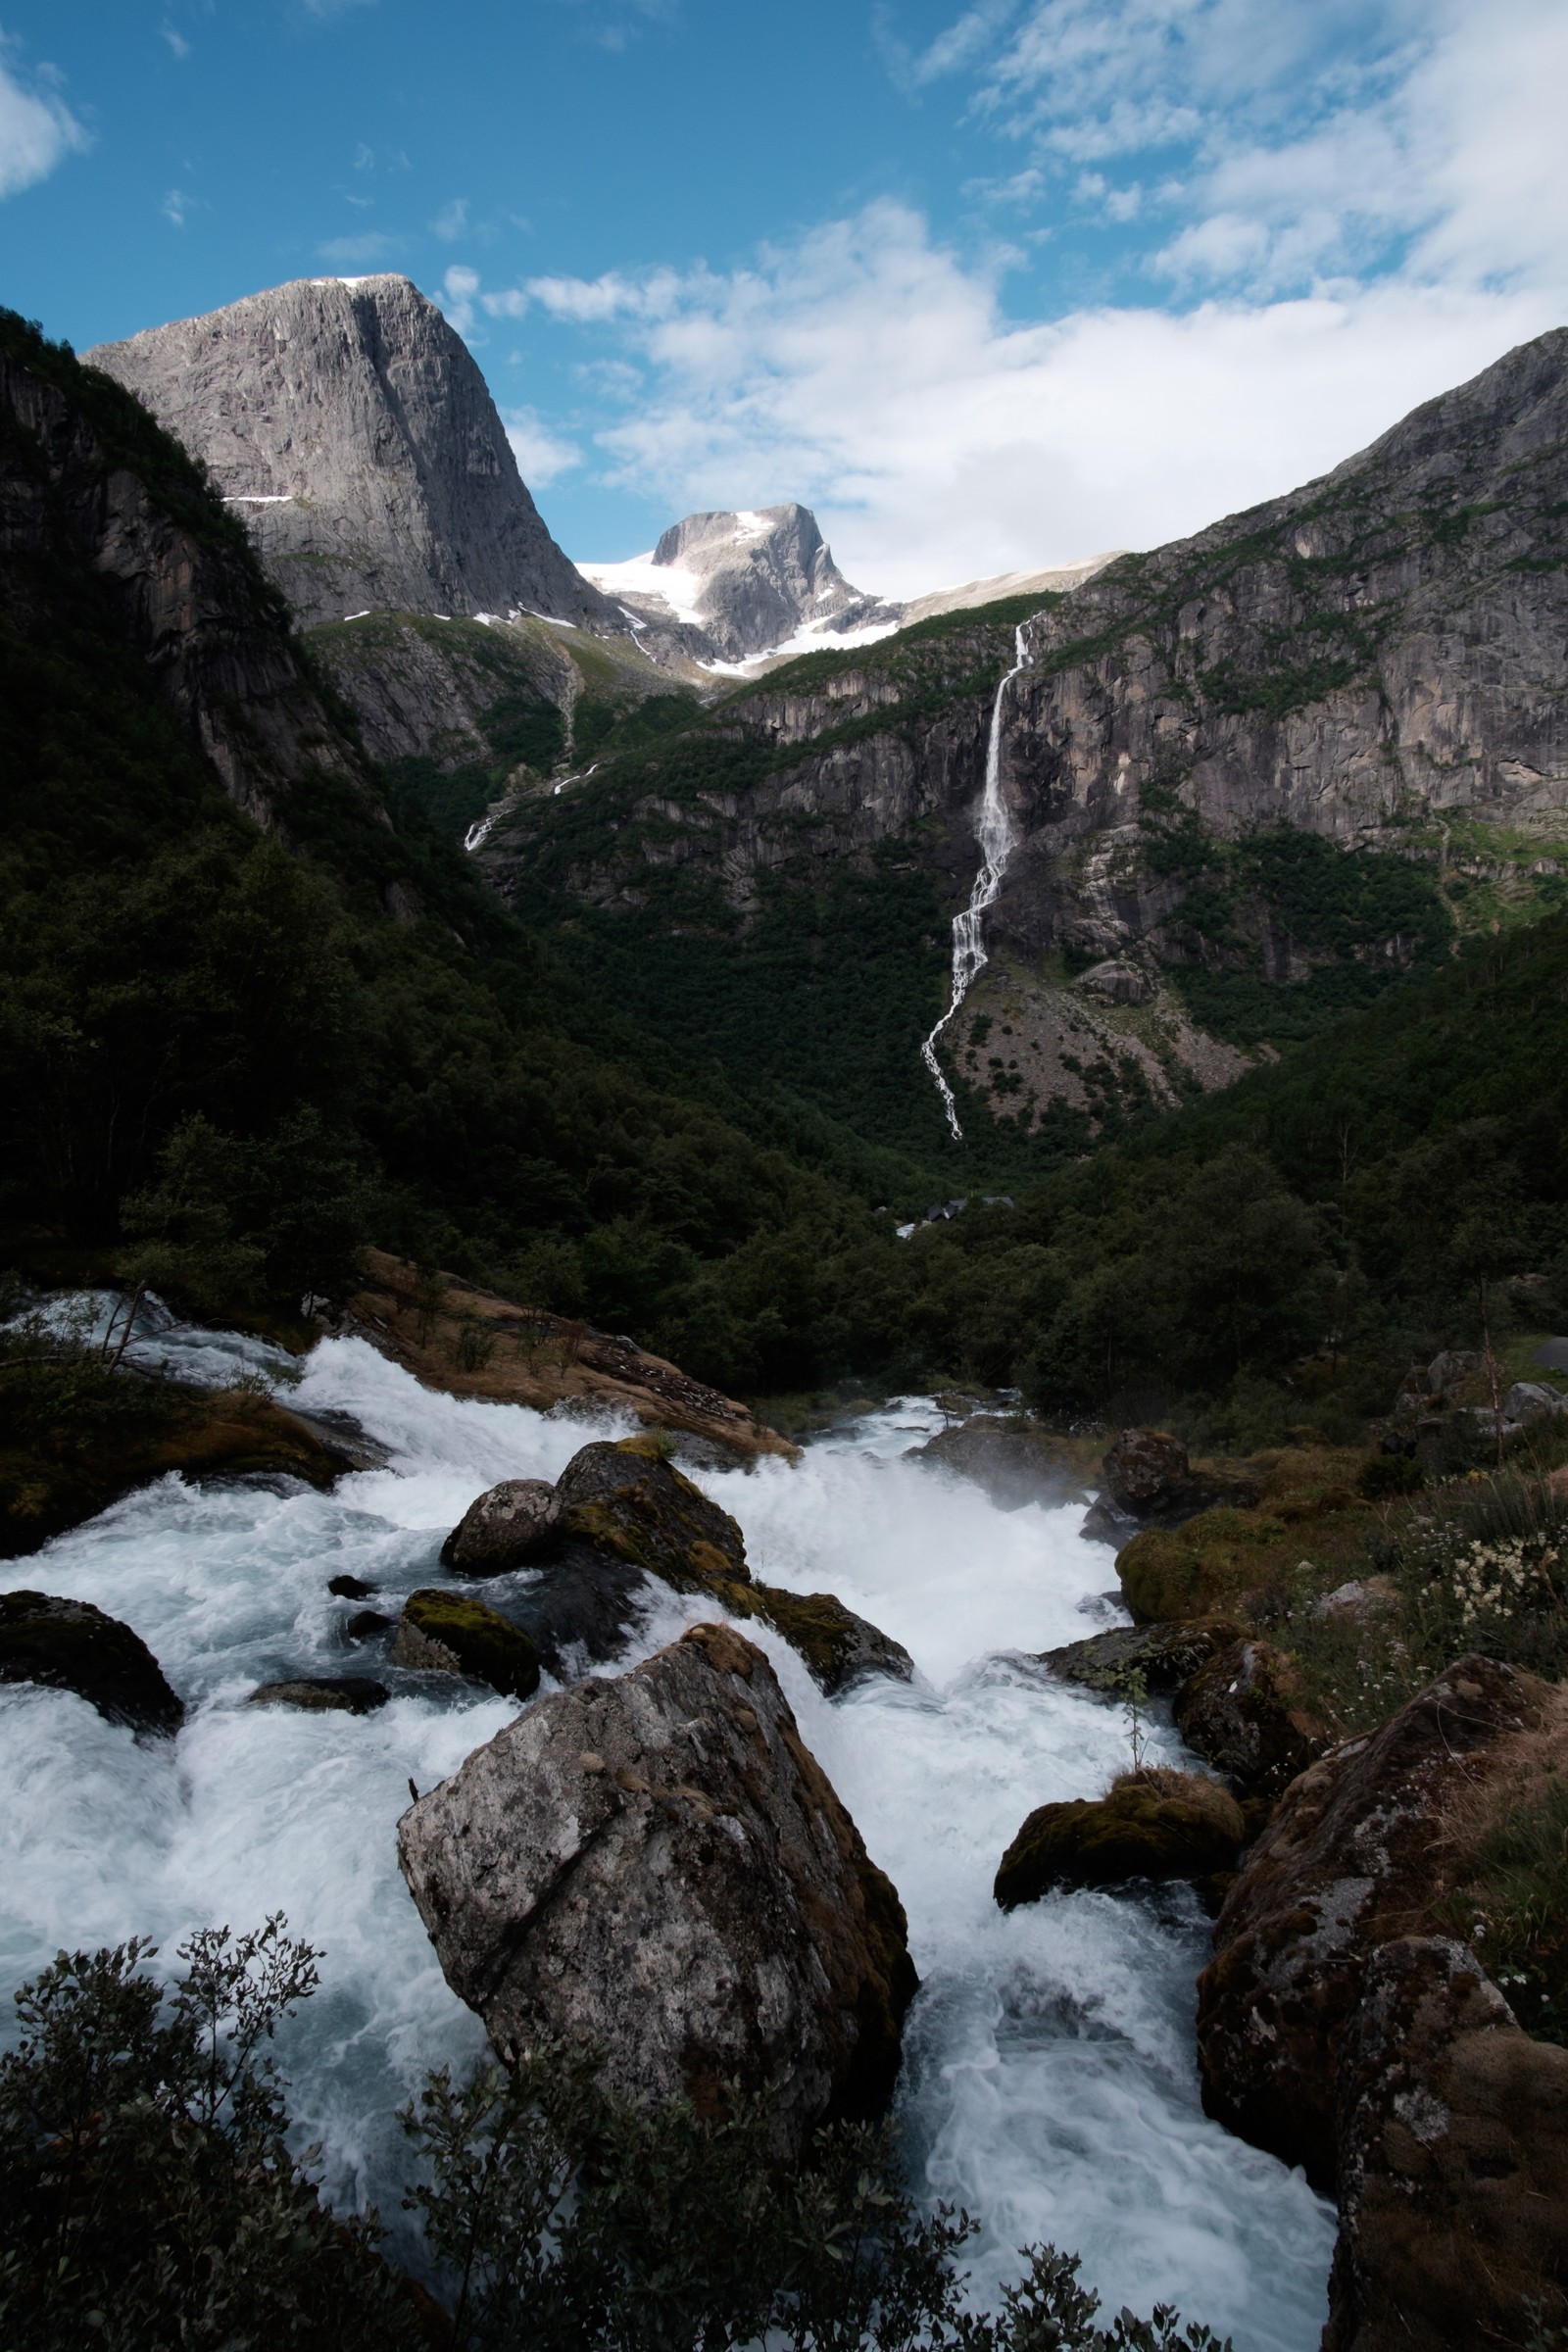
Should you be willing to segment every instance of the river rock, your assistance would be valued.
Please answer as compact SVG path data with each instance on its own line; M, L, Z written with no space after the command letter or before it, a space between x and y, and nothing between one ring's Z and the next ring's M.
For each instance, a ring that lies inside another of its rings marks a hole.
M443 1544L440 1555L442 1564L466 1577L498 1576L546 1555L557 1535L562 1510L555 1490L546 1480L505 1480L477 1497Z
M1186 1623L1120 1628L1039 1654L1036 1661L1063 1681L1111 1694L1125 1694L1134 1676L1141 1676L1146 1692L1171 1691L1240 1639L1240 1628L1226 1618L1214 1618Z
M994 1885L995 1901L1006 1911L1058 1887L1102 1886L1139 1878L1209 1880L1234 1868L1246 1833L1241 1809L1225 1788L1201 1776L1155 1767L1122 1776L1102 1798L1050 1803L1031 1812L1001 1861Z
M637 1438L591 1444L574 1455L557 1483L563 1529L685 1592L705 1592L714 1577L744 1583L750 1582L743 1536L737 1522L666 1460L657 1439Z
M0 1683L29 1682L75 1692L109 1721L142 1732L172 1734L180 1730L185 1710L148 1647L130 1628L84 1602L20 1589L0 1595Z
M341 1574L328 1579L327 1592L335 1597L362 1599L372 1597L377 1588L350 1574Z
M753 1614L771 1626L798 1651L814 1681L831 1697L878 1674L909 1683L915 1667L908 1651L831 1593L800 1594L753 1581L744 1587L732 1587L723 1595L728 1613L744 1618Z
M977 1415L956 1426L945 1429L923 1446L910 1449L906 1458L931 1467L946 1468L979 1486L999 1508L1008 1512L1036 1502L1060 1502L1082 1488L1080 1478L1060 1447L1046 1432L1019 1416Z
M280 1706L309 1711L344 1712L358 1716L373 1712L386 1704L390 1694L385 1685L368 1677L314 1678L283 1680L259 1687L249 1694L248 1704L258 1706Z
M451 1986L480 2014L499 2053L509 2058L545 2034L595 2048L613 2087L654 2097L684 2092L707 2115L723 2112L732 2085L767 2092L781 2156L798 2156L824 2116L873 2116L886 2105L898 2069L903 2016L915 1987L902 1905L798 1732L790 1707L764 1655L726 1626L701 1625L618 1680L592 1679L545 1699L499 1734L402 1818L399 1860Z
M572 1680L583 1663L608 1663L622 1655L654 1592L646 1573L612 1550L570 1536L557 1541L556 1554L519 1590L508 1593L507 1616L533 1639L543 1664L557 1679Z
M1173 1711L1177 1727L1188 1745L1226 1778L1238 1795L1272 1799L1325 1750L1326 1732L1301 1702L1298 1674L1290 1658L1267 1642L1237 1638L1229 1646L1216 1651L1176 1692Z
M487 1683L500 1693L525 1700L537 1690L540 1678L539 1649L528 1633L480 1602L445 1590L428 1588L414 1592L405 1602L392 1651L393 1662L406 1667L453 1674Z
M1340 2232L1334 2262L1324 2352L1471 2352L1474 2346L1548 2344L1553 2336L1532 2324L1561 2319L1568 2277L1568 2050L1536 2041L1521 2031L1506 2001L1467 1946L1444 1939L1411 1936L1382 1945L1366 1966L1360 2004L1348 2024L1340 2051Z
M1256 1505L1260 1494L1256 1483L1234 1474L1193 1470L1185 1445L1169 1433L1140 1428L1122 1430L1102 1459L1102 1473L1106 1495L1122 1518L1137 1524L1177 1527L1203 1511L1221 1504L1244 1510Z
M1440 1676L1372 1734L1344 1742L1297 1777L1236 1881L1215 1926L1215 1956L1200 1979L1199 2048L1204 2108L1222 2123L1328 2187L1335 2180L1338 2052L1375 1950L1429 1919L1458 1866L1459 1841L1445 1836L1446 1815L1463 1806L1508 1740L1545 1719L1550 1693L1536 1677L1471 1654Z

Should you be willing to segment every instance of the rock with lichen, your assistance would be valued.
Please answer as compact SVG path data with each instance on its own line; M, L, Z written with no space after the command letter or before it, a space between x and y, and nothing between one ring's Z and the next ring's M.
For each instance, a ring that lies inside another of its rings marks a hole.
M498 1612L466 1595L430 1587L412 1592L405 1602L392 1651L393 1662L409 1668L452 1674L485 1683L504 1695L526 1699L537 1690L540 1678L540 1651L530 1635Z
M808 1749L765 1655L728 1627L704 1624L619 1679L594 1678L541 1700L405 1814L398 1831L401 1866L452 1987L477 2011L504 2058L546 2036L593 2048L612 2086L651 2096L685 2094L708 2116L723 2112L735 2090L765 2092L780 2156L797 2157L824 2118L872 2116L885 2108L898 2071L903 2015L915 1987L902 1905Z

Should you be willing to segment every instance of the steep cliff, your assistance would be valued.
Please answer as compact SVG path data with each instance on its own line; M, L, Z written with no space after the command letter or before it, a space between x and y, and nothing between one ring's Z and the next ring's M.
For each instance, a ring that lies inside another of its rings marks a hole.
M85 375L31 337L0 335L0 612L23 639L50 639L79 592L108 599L110 623L131 646L234 803L266 827L273 823L277 794L311 768L348 781L368 798L371 786L355 748L328 714L291 641L286 612L249 564L243 533L214 509L203 482L118 385Z
M357 279L303 280L93 350L86 358L132 391L207 468L229 504L246 521L265 566L305 621L336 619L367 609L454 613L529 610L571 620L624 625L556 546L533 504L481 373L459 335L408 278L382 275Z
M1020 838L988 928L993 958L946 1048L959 1092L1023 1133L1078 1149L1130 1111L1219 1084L1446 956L1454 933L1518 920L1556 902L1568 884L1568 329L1544 336L1414 416L1322 481L1152 555L1121 558L1072 591L947 613L862 649L808 656L730 699L697 731L654 757L612 762L583 787L498 826L486 853L497 884L538 921L569 920L573 952L610 972L633 946L644 969L665 940L704 941L713 969L761 1000L777 980L762 948L779 924L810 940L814 975L859 954L864 940L832 936L821 893L864 899L908 878L878 945L908 1089L903 1134L923 1133L917 1041L943 1002L947 918L962 901L976 860L971 829L996 687L1019 646L1027 664L1003 701L1001 781ZM861 1052L842 1020L825 1058ZM891 1074L894 1055L884 1020L871 1050Z

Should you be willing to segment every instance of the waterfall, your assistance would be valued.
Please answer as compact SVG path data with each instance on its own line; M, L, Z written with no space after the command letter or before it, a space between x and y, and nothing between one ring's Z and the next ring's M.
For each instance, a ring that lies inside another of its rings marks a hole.
M1015 662L1000 681L993 706L987 752L984 789L975 829L982 859L966 907L953 920L952 992L949 1006L922 1045L922 1057L942 1095L950 1127L956 1142L963 1140L955 1098L935 1054L936 1042L958 1010L974 980L989 960L984 943L984 915L999 897L1005 868L1018 837L1002 794L1000 773L1003 710L1007 688L1028 662L1024 648L1024 623L1015 630Z

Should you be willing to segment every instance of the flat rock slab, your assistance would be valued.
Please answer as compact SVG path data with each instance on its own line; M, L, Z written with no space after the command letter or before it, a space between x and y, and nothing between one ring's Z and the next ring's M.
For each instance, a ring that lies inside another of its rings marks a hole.
M707 2114L722 2112L732 2083L768 2092L781 2155L799 2155L824 2116L871 2116L885 2107L898 2070L903 2014L915 1987L902 1905L800 1735L768 1660L728 1627L703 1625L618 1680L593 1679L538 1702L403 1816L399 1829L400 1863L452 1987L479 2013L504 2058L547 2035L595 2048L612 2086L655 2096L685 2093Z

